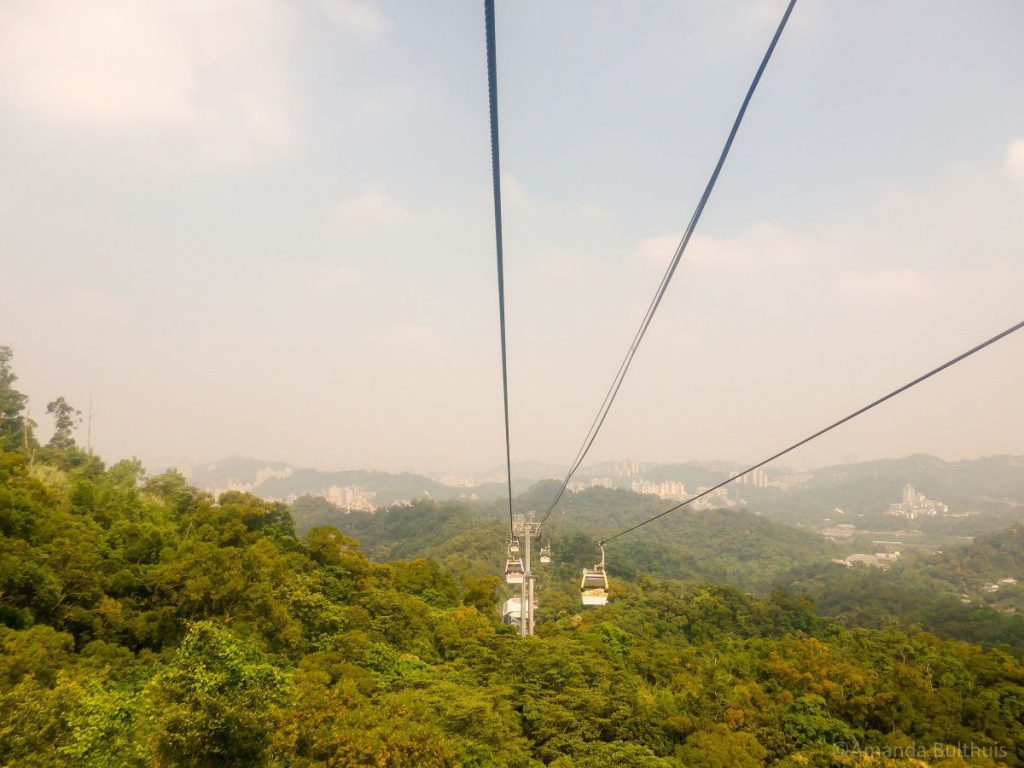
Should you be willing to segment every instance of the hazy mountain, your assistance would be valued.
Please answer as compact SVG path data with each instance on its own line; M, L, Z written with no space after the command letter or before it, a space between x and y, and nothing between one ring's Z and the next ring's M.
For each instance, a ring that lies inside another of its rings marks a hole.
M524 488L538 481L548 479L559 479L563 478L569 466L553 464L534 460L525 460L512 462L512 472L513 484L525 484ZM506 471L505 465L501 465L481 472L469 473L468 476L479 482L496 481L500 482L504 480Z
M994 456L948 463L934 456L921 454L902 458L832 466L796 473L779 467L766 470L768 487L734 483L728 490L728 503L785 522L819 529L846 523L877 531L919 530L930 534L972 536L1002 528L1024 518L1024 456ZM266 498L285 499L307 494L322 495L333 486L356 488L374 507L422 497L442 500L464 498L497 499L505 496L504 468L473 474L428 477L416 474L360 470L325 471L298 467L282 462L232 456L220 461L183 468L192 483L214 492L232 489L246 490ZM594 478L610 478L615 485L628 490L635 481L684 483L688 493L716 484L742 468L739 464L723 461L677 463L642 463L625 460L584 466L575 478L586 485ZM898 501L907 482L928 497L948 505L948 514L909 520L887 515L889 505ZM513 465L513 490L516 495L527 493L535 483L562 477L565 468L541 462L525 461ZM543 511L546 499L536 498L535 506Z
M180 468L192 483L205 490L216 492L233 489L244 490L268 499L285 499L308 494L318 495L335 486L355 488L374 505L386 505L400 501L423 497L450 499L479 496L491 498L500 494L503 489L501 484L493 483L467 487L453 487L423 476L411 473L395 473L367 470L349 470L327 471L297 467L283 462L267 461L243 457L231 457L217 462Z
M803 482L784 491L744 487L742 492L748 500L748 506L780 520L814 526L853 522L856 526L893 530L909 527L935 533L974 535L1004 527L1024 518L1024 456L995 456L950 462L923 453L908 457L827 467L805 472ZM948 505L949 514L908 520L887 515L889 505L900 501L903 488L908 483L928 497Z

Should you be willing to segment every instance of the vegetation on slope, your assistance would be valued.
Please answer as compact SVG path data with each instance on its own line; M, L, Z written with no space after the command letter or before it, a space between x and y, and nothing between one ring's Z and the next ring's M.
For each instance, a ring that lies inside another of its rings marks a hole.
M1024 515L1024 456L993 456L947 463L933 456L921 454L907 457L820 468L807 473L807 483L785 493L746 487L742 491L752 507L780 521L816 526L846 522L862 528L894 531L909 527L940 535L976 535L1001 529L1020 521ZM951 515L919 518L913 521L886 515L890 504L900 501L903 487L908 482L925 495L949 505ZM841 516L834 511L838 506L847 514Z
M318 526L299 538L287 507L233 491L213 500L173 472L146 479L137 461L105 466L63 434L48 446L37 446L18 407L11 407L9 376L0 395L0 766L496 766L736 768L816 766L1024 766L1024 663L1008 652L897 629L845 629L820 618L807 601L780 592L758 600L729 587L664 581L644 575L615 580L613 604L594 611L571 610L544 624L538 637L522 640L497 621L494 577L488 572L451 572L429 559L375 564L342 531Z
M989 644L1008 644L1024 650L1024 554L1024 527L1016 525L1008 529L982 537L972 543L934 554L911 553L884 571L868 567L845 568L818 564L795 570L785 581L787 585L812 597L822 612L849 626L879 627L892 620L923 627L941 636ZM1016 578L1018 582L998 584L999 580Z
M828 562L842 552L839 546L819 534L790 527L743 511L686 509L658 521L657 525L641 529L608 549L619 575L630 576L639 572L663 577L723 582L748 591L765 592L782 575L799 566ZM436 502L419 500L366 514L347 515L322 499L301 498L291 507L299 530L311 524L341 523L359 539L373 559L384 560L426 556L449 563L451 558L464 559L467 550L487 554L475 564L493 573L504 554L501 542L508 528L507 502ZM563 508L553 514L545 530L562 563L568 563L573 573L599 556L595 541L665 509L664 500L616 489L594 488L569 496ZM553 495L552 483L545 482L516 497L516 510L542 510ZM478 546L466 548L465 537L471 535Z
M821 613L847 626L879 628L893 622L930 631L946 638L1024 649L1024 616L1009 612L1023 585L1005 585L995 594L984 593L981 586L992 579L1024 571L1024 542L1016 528L940 555L911 554L885 571L869 567L848 568L831 562L838 554L849 554L850 542L837 544L817 535L738 510L680 511L609 546L609 568L614 579L634 580L643 575L686 581L719 583L764 596L779 586L810 596ZM466 574L500 574L504 563L503 539L507 536L507 510L498 503L417 501L367 514L347 514L322 499L304 498L292 505L297 526L335 523L360 540L371 559L382 561L421 558L435 559L454 572ZM568 512L553 517L549 529L555 562L540 569L541 620L560 619L576 611L578 573L597 559L596 539L663 508L656 500L624 491L595 488L572 496ZM539 501L525 494L516 498L517 509ZM969 602L961 596L971 583Z

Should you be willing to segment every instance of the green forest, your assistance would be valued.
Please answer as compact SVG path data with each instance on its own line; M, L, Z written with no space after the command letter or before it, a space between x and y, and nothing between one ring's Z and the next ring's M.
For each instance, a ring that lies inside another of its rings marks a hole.
M46 406L55 428L46 443L27 416L7 348L0 352L0 766L504 766L718 768L862 766L1024 766L1024 665L1013 625L973 643L950 626L935 634L894 614L879 622L842 621L817 609L814 594L783 587L794 566L821 567L832 553L828 541L749 515L690 514L618 550L608 607L582 610L574 593L579 567L595 558L593 528L641 515L626 498L604 519L600 508L617 503L614 494L589 494L554 519L551 538L556 561L544 578L539 634L525 640L501 624L497 607L507 590L498 578L504 543L499 505L415 503L368 515L340 516L308 499L292 507L235 491L211 497L173 471L151 476L133 459L108 466L74 440L79 413L62 397ZM687 523L702 535L675 540Z

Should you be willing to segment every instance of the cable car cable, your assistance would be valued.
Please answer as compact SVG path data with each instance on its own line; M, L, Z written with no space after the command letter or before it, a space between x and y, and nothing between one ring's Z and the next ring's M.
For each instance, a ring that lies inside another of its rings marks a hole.
M622 384L638 348L645 335L694 232L717 181L727 158L751 100L795 6L797 0L790 0L773 37L748 88L711 176L670 262L647 311L597 414L573 462L554 499L541 520L541 526L545 523L564 494L572 477L581 465L601 429Z
M602 540L598 544L603 548L606 543L622 536L659 519L719 489L745 475L789 453L911 388L1019 330L1024 326L1023 320L937 367L824 428L698 494L654 516Z
M501 358L508 500L510 531L514 530L512 496L507 353L505 307L503 242L502 227L497 93L495 25L494 0L484 0L485 14L491 155L498 290Z

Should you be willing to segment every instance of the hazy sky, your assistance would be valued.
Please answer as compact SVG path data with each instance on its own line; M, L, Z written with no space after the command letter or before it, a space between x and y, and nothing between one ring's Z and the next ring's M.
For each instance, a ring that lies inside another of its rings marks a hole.
M151 466L243 454L326 468L486 469L503 461L482 3L337 0L169 0L157 2L6 0L0 6L0 341L13 347L20 383L46 436L45 402L61 394L82 408L94 393L94 444L109 461L134 454ZM591 457L754 460L902 383L1024 317L1024 2L921 0L836 2L801 0L754 101L716 192ZM568 463L589 424L703 187L749 80L785 6L784 0L604 1L498 0L497 25L506 235L513 458ZM801 452L787 463L801 465L929 452L948 458L1024 451L1024 336L1023 332Z

